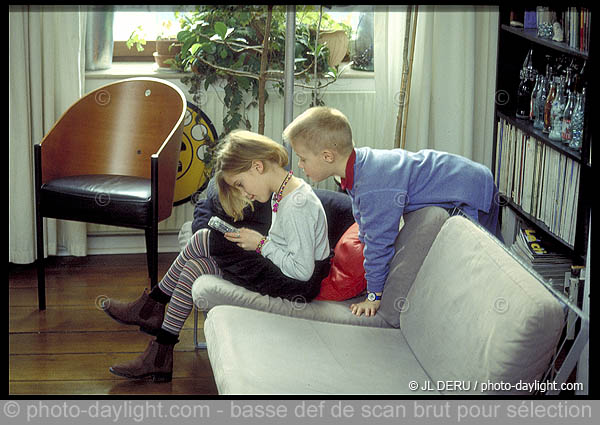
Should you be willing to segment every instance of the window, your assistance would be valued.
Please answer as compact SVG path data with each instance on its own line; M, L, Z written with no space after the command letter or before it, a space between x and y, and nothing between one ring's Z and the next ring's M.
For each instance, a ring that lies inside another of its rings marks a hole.
M158 36L170 35L174 37L180 29L179 20L174 11L172 6L117 6L114 16L113 32L114 46L114 60L129 61L153 61L152 56L155 49L155 41ZM324 7L324 12L337 22L350 26L352 30L352 37L349 44L349 54L355 53L355 45L362 51L357 53L364 53L364 31L359 31L360 27L369 20L364 17L373 12L373 7L357 6L335 6L331 8ZM139 39L145 39L145 44L141 52L134 46L128 49L126 42L135 31ZM372 29L372 15L371 18L371 27L367 29L368 40L366 45L372 45L373 36ZM372 63L372 49L371 47L370 56ZM185 9L179 13L187 13ZM314 6L317 11L318 6Z
M171 36L175 37L180 29L179 20L176 16L172 6L162 7L157 6L133 7L118 6L114 14L113 29L114 51L113 56L114 60L144 60L153 61L152 55L155 50L155 41L158 37ZM135 32L139 38L145 40L145 44L142 51L138 51L135 45L130 48L126 45L127 39Z

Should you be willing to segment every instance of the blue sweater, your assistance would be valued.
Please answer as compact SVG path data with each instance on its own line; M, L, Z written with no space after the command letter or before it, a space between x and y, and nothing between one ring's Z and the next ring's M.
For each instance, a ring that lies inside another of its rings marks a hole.
M400 219L404 212L409 212L428 206L439 206L445 208L460 207L463 211L477 222L479 210L488 213L493 198L494 184L491 171L485 166L458 155L431 150L422 150L415 153L400 149L380 150L364 147L355 149L356 155L353 180L347 189L352 199L354 217L359 226L359 238L364 244L364 267L368 290L374 292L382 292L389 270L389 264L394 254L394 243L398 233Z

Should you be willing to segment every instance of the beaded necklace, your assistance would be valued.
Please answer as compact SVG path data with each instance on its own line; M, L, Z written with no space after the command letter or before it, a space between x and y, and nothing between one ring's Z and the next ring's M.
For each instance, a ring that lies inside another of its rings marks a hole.
M279 204L283 196L283 192L287 184L291 178L293 174L294 173L290 170L283 181L277 193L273 195L273 202L274 202L272 210L273 212L277 212Z

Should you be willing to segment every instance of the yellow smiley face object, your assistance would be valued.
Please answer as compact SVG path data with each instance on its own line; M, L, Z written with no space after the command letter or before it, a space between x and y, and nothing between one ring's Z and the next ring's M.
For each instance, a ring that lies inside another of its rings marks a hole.
M208 183L209 177L212 170L204 161L204 156L207 150L208 146L214 146L217 136L216 130L210 120L197 106L192 103L188 102L186 113L184 119L184 126L174 194L174 206L180 205L190 200L194 194L202 191Z

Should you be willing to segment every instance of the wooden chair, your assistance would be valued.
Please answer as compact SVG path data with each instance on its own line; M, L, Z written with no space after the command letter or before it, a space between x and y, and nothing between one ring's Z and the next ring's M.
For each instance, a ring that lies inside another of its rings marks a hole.
M72 105L59 119L40 143L34 146L38 291L39 310L46 309L43 230L43 217L47 217L143 229L145 230L148 268L152 287L157 284L158 223L171 215L174 190L181 143L186 102L183 92L171 82L153 78L131 78L106 85L87 94Z

